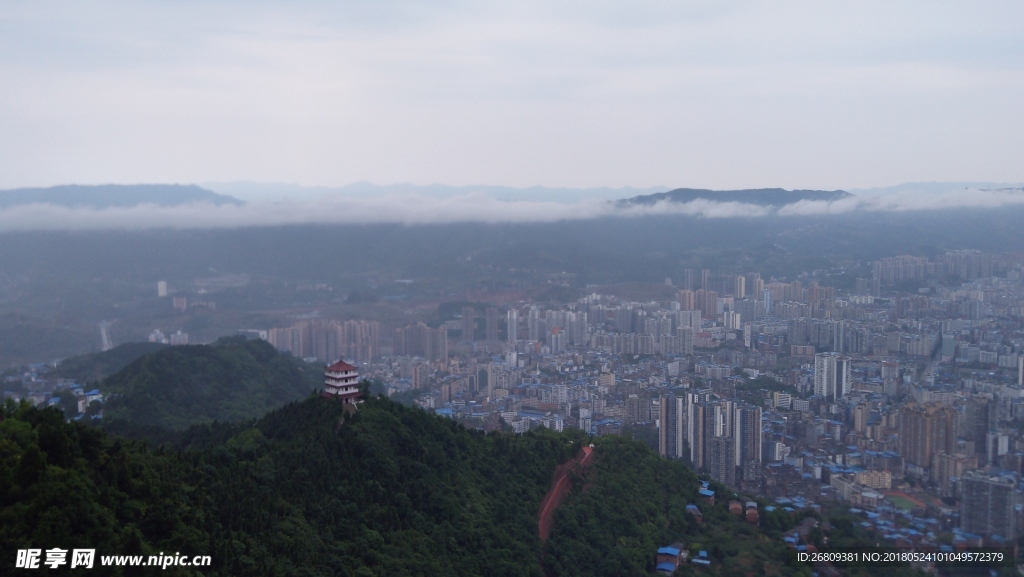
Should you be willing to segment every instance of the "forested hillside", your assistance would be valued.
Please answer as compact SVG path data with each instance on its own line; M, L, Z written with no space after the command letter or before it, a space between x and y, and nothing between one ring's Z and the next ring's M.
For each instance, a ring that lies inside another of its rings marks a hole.
M539 575L536 511L556 465L578 450L582 440L545 431L518 436L471 432L450 421L385 400L369 399L354 416L344 420L341 404L313 396L272 413L256 423L196 427L185 432L178 447L147 448L141 443L112 438L96 428L65 423L59 412L6 404L0 426L0 550L8 552L27 547L95 547L98 554L145 554L172 551L190 555L212 555L214 564L204 575ZM106 574L98 567L89 574Z
M73 379L83 384L88 382L101 380L121 370L137 359L145 355L150 354L168 347L166 344L145 342L123 344L106 351L75 356L61 361L52 375L61 378Z
M711 568L680 567L682 574L741 575L797 575L781 543L781 532L795 526L801 514L765 516L760 529L728 514L724 500L712 505L695 500L699 481L690 469L661 458L637 440L612 436L596 439L595 461L558 511L550 538L542 544L538 535L538 509L557 465L574 456L589 439L578 431L557 433L544 429L520 435L471 431L452 421L378 397L368 398L353 415L346 416L341 403L311 395L254 421L199 425L174 435L174 442L156 446L109 435L98 427L66 422L59 411L5 403L0 424L0 552L31 548L95 548L98 555L210 555L214 564L197 574L176 566L160 574L233 576L506 575L652 575L655 549L677 541L710 552ZM145 574L137 570L96 566L90 575ZM698 525L684 506L699 502L705 522Z
M322 388L323 374L300 360L278 352L264 341L232 337L221 339L211 346L199 345L171 347L140 357L123 369L102 381L99 389L110 397L104 408L104 419L109 422L123 422L130 425L179 430L194 424L257 418L270 410L308 395L315 389Z
M708 551L713 566L700 572L714 574L794 575L802 573L788 563L788 553L781 539L780 530L794 526L798 517L780 513L767 515L760 528L727 511L729 490L715 484L718 500L713 506L698 498L699 482L694 472L681 463L658 458L639 441L616 436L596 439L599 458L585 477L578 479L576 491L556 514L552 538L546 543L544 551L545 566L551 575L587 575L610 576L643 574L651 568L652 551L678 541L695 554L700 550ZM686 510L687 504L698 504L705 522L699 523ZM809 568L804 568L803 574L810 574Z
M704 550L711 563L707 568L683 562L674 576L707 575L780 576L829 574L835 567L815 567L795 563L783 539L810 516L828 526L827 532L816 530L809 540L822 551L828 546L871 547L876 543L862 531L859 522L841 507L822 515L808 510L791 512L778 508L771 510L761 500L757 524L748 523L745 518L729 511L729 500L748 501L714 480L709 484L716 496L712 504L699 494L701 480L681 462L663 459L638 439L613 435L595 438L597 460L582 476L576 476L574 490L556 514L551 536L543 548L543 563L547 576L614 576L651 574L654 568L652 551L679 542L691 559ZM923 577L925 573L905 567L845 567L842 574L853 576ZM686 510L688 505L696 505L701 515L700 521Z

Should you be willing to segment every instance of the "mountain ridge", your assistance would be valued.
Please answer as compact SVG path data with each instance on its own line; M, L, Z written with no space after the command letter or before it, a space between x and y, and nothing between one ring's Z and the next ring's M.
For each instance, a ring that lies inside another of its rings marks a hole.
M147 204L153 204L163 207L168 207L199 202L206 202L217 206L226 205L241 205L245 203L231 196L214 192L196 185L164 184L145 184L123 185L116 184L94 185L79 185L74 184L47 187L0 190L0 209L36 204L49 204L74 208L124 208Z
M652 205L659 202L686 203L698 200L707 200L715 202L733 202L768 207L779 207L802 201L833 201L854 197L851 193L841 190L829 191L773 188L753 189L721 190L679 188L665 192L636 196L618 201L616 205L623 208L638 205Z

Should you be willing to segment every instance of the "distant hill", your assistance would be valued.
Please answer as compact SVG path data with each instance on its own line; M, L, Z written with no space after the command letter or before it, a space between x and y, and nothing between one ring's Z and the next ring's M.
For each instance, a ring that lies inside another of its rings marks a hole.
M779 207L804 200L831 201L852 197L850 193L844 191L788 190L777 188L733 190L718 191L702 189L679 188L666 192L632 197L618 201L618 206L625 207L632 205L649 205L664 201L679 203L686 203L698 200L708 200L718 202L730 202Z
M0 209L32 204L52 204L61 206L94 208L129 207L144 204L153 204L164 207L174 206L197 202L207 202L218 206L227 204L240 205L245 203L233 197L221 194L193 185L137 184L139 185L65 185L46 188L25 188L0 191Z
M103 379L119 371L140 357L166 348L170 345L158 343L140 342L123 344L107 351L76 356L63 360L53 372L53 376L60 378L73 379L82 384Z
M169 347L141 357L101 382L98 388L110 397L104 408L104 419L148 427L178 430L197 424L215 421L229 422L260 417L268 411L308 395L314 390L323 387L323 373L316 371L299 359L279 353L265 341L247 340L243 337L222 338L213 345L194 345Z

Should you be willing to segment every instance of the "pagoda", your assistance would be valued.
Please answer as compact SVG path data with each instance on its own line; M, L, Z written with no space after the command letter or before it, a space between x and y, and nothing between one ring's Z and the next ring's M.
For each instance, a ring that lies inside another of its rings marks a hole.
M358 380L358 372L357 368L340 360L327 367L325 373L325 385L323 396L338 398L345 404L354 404L361 401Z

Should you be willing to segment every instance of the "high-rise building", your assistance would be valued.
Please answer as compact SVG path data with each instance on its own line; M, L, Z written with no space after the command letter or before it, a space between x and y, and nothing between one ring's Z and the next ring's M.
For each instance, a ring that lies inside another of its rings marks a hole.
M643 332L648 315L646 311L641 306L632 310L631 328L630 332L641 333Z
M736 486L735 443L733 439L728 437L716 437L708 439L707 455L705 466L712 478L717 480L729 486Z
M729 330L740 330L742 326L741 316L739 312L727 311L724 314L724 320L723 320L725 328Z
M852 376L852 359L845 356L841 356L836 359L835 378L836 378L835 391L835 398L846 397L853 389Z
M761 407L747 404L739 404L734 408L733 429L733 436L735 443L735 465L746 471L746 464L751 461L762 462L762 444Z
M509 343L516 343L518 336L518 310L513 308L507 312L507 339Z
M681 327L676 330L676 336L679 340L678 349L680 355L692 355L693 353L695 331L691 328L687 327Z
M422 389L427 387L430 379L429 368L427 365L420 363L411 364L410 366L409 378L413 389Z
M690 461L695 466L699 467L698 463L703 463L703 451L705 451L705 441L709 421L707 404L711 399L711 392L708 388L699 390L688 390L684 396L685 400L686 420L686 433L685 437L690 449Z
M567 329L569 333L569 343L576 346L581 346L586 344L589 336L588 325L588 312L581 311L567 314Z
M1016 506L1018 502L1014 480L1010 478L991 476L979 471L967 471L961 479L962 495L960 517L961 527L964 531L986 537L996 535L1011 543L1016 540Z
M827 398L836 396L836 361L837 355L834 353L820 353L814 356L814 394Z
M900 431L901 455L908 473L921 476L932 466L934 457L940 450L952 455L955 438L954 423L954 411L950 407L939 404L924 405L908 404L900 410Z
M995 403L984 397L975 396L968 399L964 402L960 434L965 440L973 442L980 466L985 466L989 463L987 447L988 434L997 428L997 407Z
M464 307L462 310L462 317L461 321L462 331L462 340L470 342L474 341L475 325L475 309L472 307Z
M491 362L482 367L478 374L478 379L485 380L486 382L486 394L489 401L493 399L495 384L494 382L495 376L494 366ZM483 385L482 385L480 390L484 390Z
M970 455L958 454L950 455L942 451L938 451L934 458L931 474L932 481L937 481L942 497L959 497L959 481L967 471L978 469L978 459L976 455Z
M867 429L867 425L872 407L867 403L861 402L853 407L852 414L853 412L854 430L862 435L866 433Z
M448 356L447 335L447 328L443 325L436 329L429 328L423 322L394 330L393 352L394 356L419 356L429 360L435 360L446 361Z
M551 329L551 333L547 335L549 347L551 354L557 354L565 350L565 348L568 343L567 333L561 330L556 326Z
M681 286L682 289L692 291L694 288L694 270L691 268L687 268L683 270Z
M527 321L528 327L528 339L534 342L539 341L542 333L540 326L541 322L540 316L540 312L536 307L532 307L529 311Z
M935 263L930 263L928 257L897 256L880 259L872 264L872 272L873 278L878 278L882 284L896 284L910 280L920 279L935 271Z
M673 312L674 322L674 328L688 328L696 332L700 332L702 316L700 311L696 310L682 310Z
M680 305L680 309L684 311L695 310L695 294L694 290L685 289L678 291L677 296Z
M708 437L708 424L711 419L707 402L697 401L695 394L690 394L688 399L687 414L687 440L690 446L690 457L692 465L698 469L703 468L705 461L706 438Z
M745 298L746 294L746 278L741 275L735 277L734 282L733 294L736 299L741 299Z
M448 357L448 339L447 328L442 324L438 329L428 329L429 342L430 347L427 351L427 358L431 360L447 361Z
M845 324L843 320L839 320L831 322L830 326L832 333L831 339L832 343L832 350L835 352L843 352L845 349Z
M686 411L686 399L681 396L668 395L661 397L659 404L659 454L671 458L683 458L685 445Z
M735 480L735 442L733 438L734 422L734 403L730 401L711 401L709 391L698 391L686 393L687 415L687 433L686 438L690 446L690 457L695 468L711 470L711 466L722 467L722 463L710 461L711 439L727 439L730 449L719 449L718 457L728 456L731 473L720 471L718 475Z
M1018 386L1024 387L1024 354L1018 356L1018 364L1017 362L1018 370Z
M494 307L488 307L485 312L485 338L487 342L498 342L498 310Z
M638 422L640 399L639 394L634 393L624 396L622 419L624 424L631 425Z
M718 293L712 290L698 289L695 294L695 308L701 311L704 318L716 318L718 313Z
M754 300L759 299L764 289L764 282L759 273L748 273L746 276L746 287L747 293L751 295Z
M701 289L707 290L711 290L711 273L710 269L701 269Z
M339 358L348 358L356 362L367 362L380 356L380 324L376 321L361 321L351 320L343 322L324 320L313 320L299 322L291 327L268 329L266 340L279 350L291 352L295 357L314 358L324 362L330 362ZM402 355L405 348L405 336L404 331L394 339L393 354Z
M762 300L764 308L766 314L771 314L773 309L773 296L771 290L766 289L761 292Z
M847 357L842 357L835 353L820 353L815 355L814 378L814 393L829 399L841 398L849 393L852 387L851 374L851 359Z
M162 298L168 296L167 286L167 282L162 280L157 282L157 287L158 297Z

